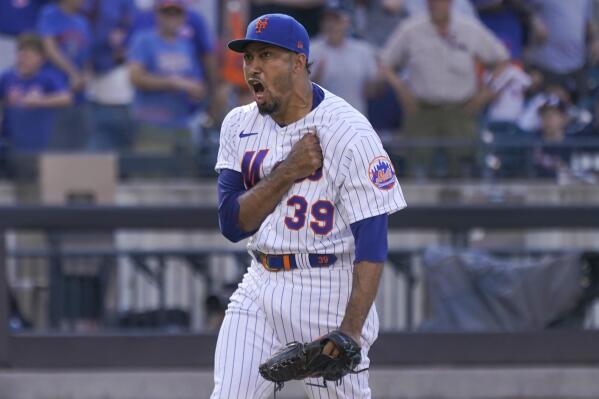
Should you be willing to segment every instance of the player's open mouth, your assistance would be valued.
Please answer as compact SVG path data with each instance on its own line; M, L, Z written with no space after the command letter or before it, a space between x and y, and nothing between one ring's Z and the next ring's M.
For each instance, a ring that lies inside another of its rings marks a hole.
M256 101L260 103L265 101L264 100L265 94L265 89L264 85L260 82L255 80L250 80L249 83L253 91L254 97Z
M264 86L261 84L263 83L255 82L255 81L251 83L253 89L255 93L260 93L264 91Z

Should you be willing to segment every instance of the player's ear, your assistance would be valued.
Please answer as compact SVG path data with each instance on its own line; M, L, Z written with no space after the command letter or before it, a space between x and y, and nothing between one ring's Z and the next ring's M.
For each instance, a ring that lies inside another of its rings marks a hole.
M305 70L306 68L307 60L307 56L306 58L305 54L300 53L295 55L294 60L294 71L297 72L301 72Z

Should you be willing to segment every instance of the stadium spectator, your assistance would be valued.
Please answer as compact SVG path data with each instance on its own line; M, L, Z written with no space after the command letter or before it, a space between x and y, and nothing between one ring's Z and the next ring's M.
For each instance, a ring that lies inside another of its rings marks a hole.
M3 116L1 129L14 151L21 152L35 152L47 149L52 131L52 122L54 109L68 106L71 102L71 95L63 80L52 71L42 68L45 61L44 48L42 41L36 34L22 34L17 41L17 48L16 65L0 75L0 104Z
M570 163L571 149L563 146L566 142L566 127L569 121L567 105L556 96L549 96L539 111L541 119L541 128L536 134L542 141L546 145L536 149L533 158L536 169L536 174L540 177L556 177L559 173L567 170Z
M0 0L0 54L3 54L0 58L0 71L13 65L15 60L12 54L16 54L16 39L18 35L35 30L37 19L42 6L50 0L21 1L9 0Z
M310 36L318 34L320 16L327 3L327 0L250 0L250 21L262 15L272 13L283 13L291 16L303 24Z
M15 37L23 33L35 30L37 19L40 11L43 5L48 3L52 0L35 0L37 1L23 0L19 1L13 0L0 0L0 34L7 35Z
M348 37L350 26L351 16L347 10L339 6L327 8L322 17L321 35L316 39L312 41L310 50L313 63L313 81L321 85L347 101L363 115L367 115L367 107L366 98L373 92L378 69L375 49L366 42L361 40Z
M459 15L476 19L478 19L477 13L470 0L452 0L451 13L455 15ZM403 0L405 10L408 15L413 17L428 14L429 8L426 0Z
M526 93L533 83L532 78L523 69L523 57L529 31L533 32L535 27L540 25L533 22L539 20L521 0L472 0L473 4L477 9L481 22L494 33L496 37L502 41L510 53L512 64L506 68L490 83L497 95L489 106L486 119L490 122L516 122L523 111Z
M471 141L478 139L477 114L495 95L491 87L477 84L477 61L493 69L493 77L507 64L509 56L504 46L490 32L476 20L451 13L451 0L428 0L430 15L411 18L399 26L389 39L382 52L385 74L397 93L406 114L406 119L401 131L410 139L461 139ZM473 153L472 148L463 147L453 150L448 156L448 167L438 173L455 176L472 167ZM409 166L419 175L423 175L432 165L434 152L429 149L415 149L410 151ZM396 73L396 69L404 69L406 73L405 79Z
M355 35L369 43L377 49L388 39L390 33L408 17L404 7L404 0L355 0L353 30ZM387 82L378 82L377 88L367 100L367 115L370 122L379 135L384 144L396 139L396 134L401 124L402 116L402 111L394 91Z
M88 145L91 150L98 151L108 150L123 151L129 148L133 127L130 109L133 96L133 89L130 83L125 63L128 37L137 11L133 0L114 0L110 2L95 0L86 0L84 11L93 32L91 56L92 75L88 83L87 94L90 111L90 132Z
M571 122L566 130L566 134L576 134L592 121L592 114L587 110L578 106L574 103L569 91L564 87L556 83L550 83L545 85L545 89L531 96L526 103L523 111L518 120L518 126L523 130L528 132L539 130L542 124L540 112L541 107L551 98L558 97L561 103L565 104L567 113Z
M186 9L185 0L159 0L155 7L157 28L138 32L132 40L129 58L129 69L131 80L136 90L133 108L135 118L138 123L134 139L135 151L168 154L174 150L185 151L190 150L191 140L188 124L190 117L204 99L206 91L203 74L199 66L192 41L178 34L185 21Z
M497 95L489 105L487 111L487 118L489 122L517 122L524 109L526 92L532 83L531 77L518 65L511 64L504 68L493 80L490 74L487 77L489 80L488 84Z
M477 9L481 22L491 30L504 44L509 51L512 60L519 62L523 61L525 47L532 38L546 36L545 27L540 23L539 19L526 4L524 0L472 0L473 4Z
M359 37L378 47L387 40L389 35L407 15L404 6L403 0L356 0L354 11L354 34Z
M579 99L587 94L585 66L587 59L595 65L599 60L599 37L596 26L592 21L592 0L528 0L546 28L546 35L540 44L536 44L530 48L529 61L543 72L546 82L562 84L577 95Z
M398 25L403 20L408 17L427 14L428 12L426 0L356 0L354 3L353 34L368 41L372 44L378 47L387 40L389 35ZM454 12L469 17L478 18L475 10L468 0L455 0L452 6Z
M88 135L88 124L84 93L84 89L90 54L91 34L88 22L80 13L83 5L83 0L60 0L55 4L49 4L42 9L38 25L38 30L44 41L45 49L49 62L47 68L59 74L64 81L68 84L74 95L74 105L57 112L52 139L51 147L57 149L66 149L70 150L83 149L87 143Z
M204 17L198 12L188 7L186 7L185 21L179 30L179 34L186 39L192 41L194 47L200 63L206 81L209 98L212 90L217 88L218 84L218 70L216 54L215 41L210 32ZM133 22L133 31L138 32L145 29L152 29L156 27L156 14L151 7L148 9L139 10Z
M221 121L224 117L222 108L226 107L222 93L222 84L219 80L219 69L215 41L209 30L207 22L201 13L187 6L185 22L180 29L179 34L187 40L191 40L194 46L202 74L205 78L206 88L206 107L190 122L194 144L200 148L207 143L207 134L204 130L207 125L215 125L215 121ZM156 28L156 15L152 8L155 2L153 1L138 12L134 22L134 33L146 29Z

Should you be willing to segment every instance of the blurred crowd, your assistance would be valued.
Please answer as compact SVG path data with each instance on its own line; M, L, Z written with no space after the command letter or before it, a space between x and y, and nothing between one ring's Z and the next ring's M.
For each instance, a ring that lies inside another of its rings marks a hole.
M14 152L67 151L108 151L147 154L214 154L220 123L230 108L251 101L243 78L240 55L226 50L226 41L243 36L248 21L264 13L284 12L303 22L312 38L310 58L313 80L343 98L367 116L393 155L399 175L449 177L479 175L484 168L502 171L521 167L520 149L537 176L553 176L565 172L599 174L599 0L214 0L214 15L202 15L190 0L0 0L0 101L2 144ZM509 145L481 155L477 142L496 145L507 141ZM209 19L217 21L213 30L208 27Z

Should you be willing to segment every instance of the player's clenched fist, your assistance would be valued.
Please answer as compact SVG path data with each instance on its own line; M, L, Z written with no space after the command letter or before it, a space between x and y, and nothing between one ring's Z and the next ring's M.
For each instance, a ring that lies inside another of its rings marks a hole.
M323 161L323 155L319 140L316 134L311 132L304 135L292 148L285 161L284 160L285 165L293 175L294 178L299 179L312 175L316 170L322 167Z

